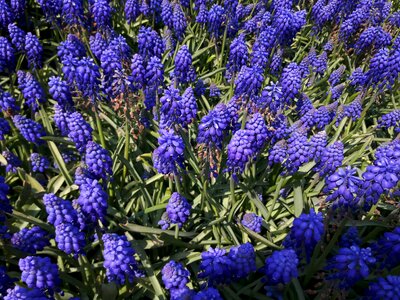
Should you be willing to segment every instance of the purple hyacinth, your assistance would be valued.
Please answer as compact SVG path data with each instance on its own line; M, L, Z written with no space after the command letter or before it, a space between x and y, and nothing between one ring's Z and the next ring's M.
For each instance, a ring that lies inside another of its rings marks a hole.
M176 36L179 41L182 41L183 38L186 30L187 24L185 15L183 11L182 10L180 3L179 2L174 4L172 21L173 25L174 32Z
M77 220L77 214L75 210L72 205L71 201L65 200L56 196L56 195L50 193L43 196L43 202L45 206L48 216L46 221L54 226L64 223L69 223L74 224Z
M268 159L268 164L271 166L275 164L282 164L285 160L287 157L287 144L286 140L281 140L274 144L274 146L270 149Z
M301 75L300 70L297 64L295 63L291 63L283 69L282 74L280 80L280 84L282 88L283 97L286 103L290 103L299 92L301 88Z
M0 141L1 141L5 139L5 135L9 134L11 132L11 128L7 120L6 119L0 118Z
M361 248L358 246L354 245L348 248L340 248L337 253L330 261L327 267L328 270L333 270L334 273L330 277L334 279L339 279L341 283L341 287L345 288L350 287L360 280L367 277L370 273L370 268L375 264L376 260L373 256L370 248Z
M231 73L235 73L240 71L242 67L243 66L247 64L249 53L248 55L248 51L244 34L242 34L233 40L230 46L229 56L227 64L227 70Z
M293 10L284 8L279 8L276 12L272 25L276 28L277 32L277 38L280 44L287 45L291 43L296 34L306 23L306 12L305 10L294 12Z
M78 112L74 112L74 113L67 115L67 120L66 118L68 129L68 135L69 139L75 143L76 147L79 152L83 153L88 142L92 140L92 134L91 136L93 130L89 124L85 120L82 115Z
M264 272L265 272L267 282L274 285L279 284L287 284L294 278L298 278L298 266L299 260L297 256L295 251L291 249L284 250L274 251L271 256L266 259L265 262Z
M196 119L198 107L196 99L194 93L193 89L189 86L184 92L182 96L181 103L181 111L180 122L182 122L182 126L185 127L189 124L194 120Z
M93 16L93 19L96 24L97 27L101 29L108 29L111 25L111 19L112 9L109 2L106 0L95 0L91 2L90 10Z
M83 249L85 245L85 236L84 232L80 231L78 227L74 224L70 223L62 223L57 225L55 229L55 240L57 244L58 249L59 249L67 254L78 254L83 253Z
M248 213L244 214L242 219L241 224L246 227L255 232L260 233L263 219L259 216L254 213Z
M299 217L294 220L293 225L289 233L283 243L286 248L290 248L295 249L297 253L301 253L304 251L308 260L311 255L315 247L319 241L323 238L324 230L324 220L323 216L321 212L316 213L314 209L310 209L309 214L302 213Z
M62 2L62 6L61 15L63 19L66 24L72 26L81 24L84 18L84 9L83 4L81 1L77 0L63 0Z
M245 95L249 97L254 96L258 94L261 88L262 84L264 80L263 74L263 70L257 66L251 67L243 66L239 73L235 82L236 87L235 88L235 95Z
M208 13L208 18L207 22L208 30L213 37L217 38L222 34L223 30L223 24L225 20L226 16L225 15L225 11L223 7L219 5L215 4L210 8L210 9Z
M245 169L246 165L250 162L252 158L255 154L255 149L253 149L255 136L253 131L246 129L241 129L235 132L227 147L227 157L228 155L227 164L228 170L242 173Z
M359 234L357 227L353 226L351 227L349 227L346 232L342 235L339 242L339 246L342 247L346 247L348 248L354 245L355 245L359 246L361 243L362 242L360 237Z
M76 70L75 75L75 82L78 89L84 97L88 97L93 101L98 97L100 81L100 75L99 68L94 62L91 58L85 57L77 62Z
M255 113L251 118L245 125L245 130L250 130L253 136L252 142L253 140L252 146L254 153L258 153L263 150L264 147L266 143L270 133L269 133L263 116L259 113Z
M288 147L287 151L288 155L288 159L285 161L284 165L287 171L291 174L297 172L301 165L307 163L310 159L310 145L307 139L307 135L303 128L299 128L301 129L294 131L287 142Z
M344 147L342 143L343 142L337 141L335 143L330 146L327 147L324 152L319 162L316 166L315 169L319 172L320 176L330 175L331 174L335 172L337 168L341 166L344 158Z
M268 61L270 53L272 49L276 42L276 32L275 28L269 26L262 30L259 34L256 39L253 46L251 57L251 61L252 65L257 65L263 69L267 66Z
M29 288L49 289L52 290L57 288L60 283L59 273L57 265L52 263L49 257L39 257L29 256L23 259L20 259L18 264L20 269L22 272L21 276L21 280L26 283Z
M262 90L261 95L257 100L256 104L259 108L263 109L267 109L273 113L277 113L280 109L282 109L285 103L282 100L282 96L283 96L281 87L277 83L271 82Z
M89 42L90 48L92 52L96 57L96 58L100 59L102 52L107 48L108 44L108 42L106 38L99 32L97 32L94 36L90 36Z
M288 121L286 116L282 114L278 114L271 123L270 126L270 131L272 131L273 135L271 141L272 145L273 144L278 141L285 138L289 135L290 131L288 127Z
M196 74L194 69L192 65L192 57L190 52L187 46L183 45L179 50L177 53L175 60L175 68L173 73L178 82L183 84L193 82L196 78Z
M137 41L138 41L139 54L143 57L146 62L149 58L154 56L160 58L165 50L165 46L161 38L158 33L151 28L142 26L139 30Z
M357 67L348 78L350 82L348 83L352 86L359 88L365 85L367 81L367 79L366 75L360 67Z
M154 57L151 57L147 65L145 75L145 81L148 86L157 87L163 84L164 76L164 67L161 61L158 57L152 56Z
M80 185L79 189L80 191L80 195L77 201L81 208L84 214L93 224L97 224L98 220L104 223L107 212L108 204L108 194L104 190L101 184L96 180L91 179L87 178L84 183Z
M222 142L230 123L229 113L225 104L218 104L215 108L210 111L207 115L202 118L198 130L197 143L206 145L209 147L215 146L218 148L222 148Z
M34 172L38 172L43 173L44 171L50 167L50 163L48 159L38 153L32 153L30 157L32 171Z
M177 135L171 130L161 130L159 140L158 138L159 147L154 150L153 155L153 163L158 172L162 174L172 174L178 173L178 170L183 167L184 155L184 143L181 137Z
M7 269L3 266L0 266L0 295L6 295L7 291L11 293L11 289L13 286L15 279L10 278L7 273ZM7 296L6 298L3 299L7 299Z
M165 25L170 28L173 28L173 7L172 3L168 0L164 0L162 1L161 10L161 18L164 24Z
M230 271L233 265L232 260L227 255L225 249L216 247L214 250L211 246L209 250L201 253L200 273L198 274L198 278L208 278L208 284L212 286L221 283L229 282L232 275Z
M89 141L86 146L85 162L88 167L89 172L97 176L97 178L101 178L104 180L109 179L112 175L112 160L108 151L103 148L98 144L92 141Z
M231 268L232 276L235 280L241 279L246 277L250 274L256 271L257 267L256 266L256 257L254 248L250 243L246 243L241 245L231 248L228 254L228 256L232 262Z
M45 246L49 246L50 245L48 232L44 230L37 226L33 226L32 228L28 229L29 228L24 228L18 232L14 233L11 239L11 243L13 247L17 249L30 254L34 254L38 251L43 250Z
M310 142L310 146L309 150L310 154L310 158L311 158L316 162L320 161L321 158L325 151L325 149L327 145L327 135L325 131L320 131L311 137Z
M109 282L116 282L122 285L126 283L126 281L132 283L134 279L140 275L138 268L138 264L136 261L134 256L135 252L131 244L124 235L118 235L114 233L107 234L102 235L102 238L104 245L103 255L104 259L104 267L106 271L107 278Z
M3 112L4 110L4 112L12 115L19 111L20 111L20 107L17 105L16 100L10 93L6 92L3 92L0 88L0 107Z
M14 21L15 17L15 16L7 2L4 0L0 0L0 28L7 29L7 26Z
M134 54L131 61L131 68L132 74L131 72L130 80L133 85L136 89L140 89L143 87L145 80L145 73L146 71L144 66L144 62L142 56L139 54Z
M386 268L390 270L391 269L397 266L400 262L399 253L400 255L400 227L396 227L393 231L385 232L381 238L373 245L374 254L377 258L380 263L382 268Z
M396 132L400 132L400 109L396 109L388 113L381 116L381 117L378 121L378 128L386 128L394 127L394 129Z
M209 299L218 300L223 300L223 299L219 292L216 288L210 287L207 288L200 291L196 294L194 295L190 295L190 297L194 297L191 299L196 300L205 300Z
M41 68L43 63L42 59L43 49L37 36L29 32L28 32L25 37L25 50L28 60L28 65L33 68Z
M362 103L362 97L357 97L354 101L347 105L345 105L339 108L339 111L337 115L336 122L336 126L340 125L341 120L346 117L354 121L358 120L361 116L363 110Z
M0 37L0 72L7 72L9 73L14 72L15 66L15 51L13 47L9 41L4 37Z
M49 78L49 83L48 81L49 88L49 92L53 99L56 100L59 105L64 108L69 108L74 106L71 93L70 88L67 82L63 80L59 77L54 76Z
M66 40L62 41L58 47L57 48L57 54L61 61L65 61L66 58L70 56L71 57L79 59L83 58L86 54L85 46L82 42L76 35L72 34L68 34Z
M389 57L389 49L387 48L382 48L371 58L369 66L369 70L366 73L366 77L369 84L375 87L379 84L383 82L387 73Z
M22 93L25 99L26 104L35 112L39 110L39 105L46 102L46 96L44 90L36 79L31 73L22 71L17 71L18 82L18 86Z
M340 66L340 67L336 69L331 73L329 78L328 81L331 86L335 86L340 83L340 80L344 73L346 69L347 68L343 65Z
M124 11L125 15L125 18L128 23L129 24L134 23L137 18L140 14L139 0L127 0L125 3Z
M187 220L190 215L191 205L187 201L185 197L184 197L178 193L174 192L171 196L168 203L166 208L166 212L163 217L158 223L164 230L169 228L170 224L177 224L180 229L183 225Z
M19 51L23 51L25 48L25 39L26 33L15 24L9 24L8 27L9 34L13 45Z
M67 119L68 115L72 113L74 111L66 110L59 105L55 103L54 108L54 114L53 119L55 124L60 131L62 136L67 136L69 132Z
M181 110L182 98L180 94L178 89L171 86L164 90L164 95L160 99L160 105L161 103L160 112L160 128L165 129L173 126L179 123L181 115Z
M189 281L190 272L180 263L172 260L165 264L161 271L162 275L162 279L166 289L170 290L171 295L173 292L173 290L177 290L187 288L186 285Z
M22 163L20 159L13 153L7 150L2 151L2 155L5 159L7 162L6 168L6 172L17 173L18 169L18 167L21 167Z
M395 299L400 296L400 276L389 275L385 277L380 277L369 285L369 289L365 292L366 299L376 300L381 299Z
M45 142L40 138L46 135L44 129L41 124L38 123L33 120L29 119L24 116L20 115L14 115L13 120L14 124L20 132L23 137L29 142L31 142L37 145L43 144Z
M357 193L361 187L362 182L361 179L355 176L356 170L350 167L345 168L341 168L330 176L326 178L326 186L323 192L328 192L330 193L326 199L327 202L332 202L334 209L338 208L342 208L346 209L349 207L354 208L358 205Z
M196 17L196 22L202 25L206 24L208 21L208 17L209 13L205 4L201 4L199 10L199 11Z
M43 291L37 288L29 289L23 287L18 285L16 285L12 290L11 288L7 290L7 295L3 294L5 295L4 300L46 300L50 299L43 293Z

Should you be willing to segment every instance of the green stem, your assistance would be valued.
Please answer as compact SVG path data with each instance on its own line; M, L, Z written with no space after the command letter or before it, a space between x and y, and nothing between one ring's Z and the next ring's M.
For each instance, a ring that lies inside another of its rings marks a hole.
M96 123L98 131L101 144L104 149L106 149L106 145L104 137L104 135L101 122L99 115L98 109L99 108L95 107L95 113Z
M235 182L233 176L234 175L231 175L230 180L230 194L231 204L233 207L236 201L235 200Z
M129 143L130 139L129 132L129 128L128 119L126 119L125 130L125 144L124 153L124 157L128 162L129 158ZM128 166L124 165L123 170L123 178L122 182L125 183L127 171L127 167Z

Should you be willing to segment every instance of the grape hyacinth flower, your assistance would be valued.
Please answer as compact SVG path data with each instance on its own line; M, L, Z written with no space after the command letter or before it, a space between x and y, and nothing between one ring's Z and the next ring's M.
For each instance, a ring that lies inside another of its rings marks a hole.
M3 92L0 88L0 106L1 110L8 114L12 115L21 110L19 106L18 107L15 99L10 93L6 92Z
M257 66L251 67L243 66L239 73L235 82L236 87L235 88L235 95L245 95L249 97L254 96L258 94L261 88L262 84L264 80L263 74L263 70Z
M195 119L196 119L198 107L196 99L192 87L188 87L185 91L182 96L181 103L181 113L180 122L182 122L182 126L185 127L189 124Z
M46 98L45 93L43 89L39 83L31 73L22 71L17 71L18 82L18 86L22 93L25 99L27 105L35 112L39 110L39 104L46 103Z
M164 129L173 127L181 122L180 118L182 114L181 108L182 110L182 98L179 93L179 90L175 88L171 85L170 87L164 90L164 95L160 99L160 105L161 103L160 112L160 128Z
M245 129L250 131L253 136L252 142L253 140L252 146L253 150L256 154L262 151L267 141L269 134L264 118L260 113L255 113L251 118L245 125Z
M8 289L7 291L7 295L5 295L4 300L48 300L48 297L39 289L38 288L28 289L18 285L17 285L12 289Z
M108 42L104 36L99 32L97 32L94 36L90 36L89 41L90 48L92 52L96 57L96 58L100 59L102 52L107 48L108 44Z
M84 17L84 9L83 4L81 1L77 0L63 0L61 15L63 19L66 24L72 26L81 24Z
M282 91L284 100L287 104L291 104L290 103L299 92L301 88L301 75L300 70L297 64L295 63L291 63L283 69L282 74L280 80L280 86L282 87Z
M344 158L344 147L342 142L338 141L335 142L335 143L330 146L327 147L324 152L319 162L315 167L316 169L319 173L321 177L324 176L329 175L335 172L337 168L341 166Z
M80 195L77 201L81 208L84 214L93 224L97 224L98 221L105 222L105 217L107 213L108 203L108 195L103 189L100 183L96 180L91 179L87 178L84 183L80 185L79 189L80 191Z
M200 291L195 295L193 296L193 300L206 300L210 299L215 300L223 300L223 299L218 290L212 287L208 287L207 289L204 289Z
M162 228L164 230L169 228L171 224L176 224L180 229L190 216L191 206L187 201L187 199L175 191L171 196L167 205L166 210L162 218L158 223Z
M395 132L400 132L400 109L395 109L397 110L394 110L389 113L382 115L382 116L378 121L378 128L387 128L394 127Z
M208 30L210 33L212 37L219 38L223 31L223 24L226 18L225 13L225 11L223 7L217 4L214 4L210 9L208 13L208 17L207 24Z
M33 68L41 68L43 63L42 59L43 49L37 36L29 32L28 32L25 37L25 50L28 60L28 65Z
M114 233L107 233L102 236L102 238L104 245L103 255L104 259L104 267L106 270L106 274L109 282L116 282L120 284L125 284L128 280L131 284L134 279L141 275L138 269L138 264L134 257L135 252L131 244L124 235L118 235Z
M76 35L72 34L68 34L66 40L62 41L58 47L57 48L57 54L61 61L62 62L64 62L68 57L72 57L78 59L79 59L83 58L86 54L85 46L82 42Z
M310 146L309 150L310 154L310 157L316 162L320 161L321 158L324 153L325 149L327 145L327 135L325 131L320 131L311 137L310 142Z
M60 77L53 76L49 78L48 86L49 84L49 92L53 99L57 101L60 106L65 109L75 106L72 99L72 95L68 83L60 78Z
M370 248L361 248L358 246L354 245L348 248L340 248L337 254L332 258L327 267L328 270L333 270L334 273L331 276L332 279L338 278L341 282L340 286L344 288L350 287L360 280L369 276L370 271L370 267L375 264L376 260L373 256Z
M271 256L266 259L265 262L264 272L267 277L266 279L269 283L274 285L279 284L287 284L294 278L298 278L298 269L297 271L299 260L295 251L291 249L284 250L274 251Z
M96 24L97 27L101 29L107 29L110 27L111 23L111 17L112 9L110 6L109 2L106 0L95 0L90 3L92 4L91 5L90 10L93 16L93 19Z
M303 127L293 132L289 139L287 140L287 144L288 148L287 149L288 157L284 164L285 167L289 174L293 174L299 170L300 166L306 163L310 160L310 143L308 142L306 133Z
M400 227L396 227L393 231L389 232L385 232L381 238L377 242L373 247L374 254L380 263L382 268L386 268L390 270L395 267L400 263L399 252L400 254Z
M215 249L210 246L209 250L201 253L200 273L198 274L198 278L208 278L208 284L212 286L221 283L229 282L232 274L230 271L233 265L232 261L226 254L225 249L216 247Z
M338 126L342 120L342 119L346 117L352 120L353 121L357 121L361 116L363 110L362 103L362 97L357 97L354 101L347 105L345 105L339 109L336 120L336 126Z
M192 65L192 56L187 46L183 44L177 53L175 60L175 68L173 73L178 82L183 84L193 82L196 78L196 74L194 69Z
M227 163L228 170L235 172L239 172L242 173L247 165L255 154L253 147L254 143L254 133L250 130L245 129L241 129L236 131L233 136L227 147L227 154L228 158Z
M341 66L333 71L330 76L328 80L329 83L332 87L335 86L340 83L340 80L343 75L346 68L344 65L341 65Z
M231 248L228 254L228 256L231 260L233 262L231 266L232 277L236 280L238 280L246 277L252 273L256 271L257 267L256 266L256 259L255 252L254 248L250 242Z
M0 118L0 141L1 141L5 139L5 135L9 134L11 132L11 128L7 120L6 119Z
M134 23L137 18L140 14L139 0L127 0L125 3L124 11L125 15L125 18L128 23L129 24Z
M80 231L78 227L74 224L70 223L62 223L56 226L55 235L55 240L57 244L58 249L59 249L67 254L79 254L83 253L83 249L85 245L85 236L84 232Z
M359 66L358 68L356 68L348 78L350 82L349 83L350 85L358 88L358 89L362 87L366 84L367 80L366 74L363 71Z
M299 217L294 220L293 225L288 235L282 244L287 248L293 248L300 255L304 251L306 254L308 261L316 245L322 239L324 232L324 220L323 216L321 212L316 213L314 209L310 209L309 214L302 213Z
M160 58L165 50L165 46L159 34L150 27L146 27L142 26L139 30L137 41L138 41L139 54L143 57L145 61L149 61L150 57L156 56L154 57Z
M222 146L222 142L230 123L229 113L225 104L218 104L205 116L201 120L198 130L197 143L206 145L210 147L214 146L220 149Z
M162 85L164 78L164 67L161 61L158 57L154 56L150 58L150 60L147 65L145 75L145 81L148 86L157 87L161 85Z
M342 235L339 242L339 246L342 247L346 247L348 248L354 245L358 246L360 245L362 241L361 241L357 227L353 226L351 227L349 227L346 232Z
M92 59L87 57L84 57L77 62L76 70L75 75L75 82L78 90L82 93L83 97L88 97L92 101L96 100L99 95L100 75L99 69ZM102 0L96 0L99 1L104 1Z
M131 70L132 72L130 77L129 77L131 82L135 88L136 89L140 89L143 87L145 80L145 71L146 73L142 56L139 54L134 54L131 61Z
M17 173L18 169L18 167L21 167L22 163L20 159L13 153L7 150L2 151L2 155L5 159L7 162L6 168L6 172Z
M277 83L271 82L262 90L261 95L257 100L256 104L259 108L263 109L267 109L273 113L276 114L279 110L284 108L284 104L285 104L282 100L282 96L283 96L281 87Z
M42 173L47 169L50 167L50 163L47 158L43 156L38 153L32 153L30 157L32 171L34 172L38 172Z
M187 24L185 15L183 11L182 10L180 3L179 2L174 4L172 21L173 25L174 32L178 40L178 41L182 41L183 38L186 30Z
M274 27L268 26L263 30L259 33L254 43L251 56L251 61L252 65L256 65L264 70L267 65L270 53L276 42L276 31Z
M6 1L4 0L0 0L0 28L6 29L8 25L14 21L15 17L10 7Z
M89 172L90 172L99 178L106 180L112 177L112 160L108 151L103 148L98 144L90 140L86 145L85 162L88 167Z
M6 72L10 73L14 72L16 59L15 61L15 51L10 42L4 37L0 37L0 72Z
M83 153L88 142L92 140L92 134L91 136L93 130L89 124L85 120L82 115L78 112L74 112L74 113L67 115L67 119L68 135L69 139L75 143L76 147L79 152Z
M11 278L7 275L7 270L4 266L0 266L0 295L6 295L8 289L10 292L15 280Z
M28 256L28 257L19 260L18 266L22 272L21 276L21 280L26 283L29 288L49 289L52 290L56 289L60 283L59 273L57 265L52 263L49 257Z
M31 142L37 145L43 144L45 142L40 138L42 137L46 135L46 134L42 125L36 122L21 115L14 115L13 120L14 124L20 132L23 137L29 142Z
M161 6L161 18L164 24L165 25L170 28L173 28L173 7L170 1L168 0L163 0Z
M242 225L257 233L260 233L263 220L262 217L259 216L254 213L246 213L245 215L244 213L241 223Z
M77 220L77 214L70 201L62 199L51 193L43 195L43 202L45 206L48 216L46 221L54 226L64 223L69 223L74 224Z
M166 289L170 290L171 295L173 293L172 290L176 290L183 289L187 288L186 285L189 281L190 272L180 263L173 260L172 260L165 264L161 271L162 275L162 279Z
M400 276L389 275L386 277L380 277L374 282L370 283L368 291L366 293L366 299L372 299L370 300L381 299L396 299L400 294Z
M30 229L24 228L18 232L14 233L11 239L11 245L17 249L30 254L34 254L38 251L44 250L44 247L50 245L49 240L48 232L45 231L38 226L34 226Z
M284 162L287 157L287 144L286 140L281 140L274 144L272 148L270 149L268 159L268 164L271 166L275 164L281 164Z
M230 46L229 59L228 57L227 68L228 72L233 73L239 72L243 66L247 64L248 58L248 51L245 39L245 36L246 35L242 34L233 40Z

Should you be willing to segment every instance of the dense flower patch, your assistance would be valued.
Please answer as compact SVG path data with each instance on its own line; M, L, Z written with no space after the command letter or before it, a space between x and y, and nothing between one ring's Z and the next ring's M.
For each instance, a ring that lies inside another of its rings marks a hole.
M400 299L400 189L400 3L388 0L265 0L256 2L188 0L0 0L0 299L33 299Z

